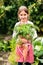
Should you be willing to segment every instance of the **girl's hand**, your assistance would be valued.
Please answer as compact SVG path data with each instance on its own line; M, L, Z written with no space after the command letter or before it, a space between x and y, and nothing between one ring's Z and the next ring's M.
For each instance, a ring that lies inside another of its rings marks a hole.
M21 38L22 43L27 43L27 40L25 38Z
M28 45L24 44L24 48L23 53L24 61L25 61L27 56L28 50Z

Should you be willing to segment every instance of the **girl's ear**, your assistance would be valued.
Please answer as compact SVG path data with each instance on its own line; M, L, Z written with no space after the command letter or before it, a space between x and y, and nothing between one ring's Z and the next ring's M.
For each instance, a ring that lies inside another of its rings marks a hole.
M17 12L18 20L19 22L19 14Z
M18 17L18 21L20 21L19 15Z
M18 21L20 21L20 15L18 13Z

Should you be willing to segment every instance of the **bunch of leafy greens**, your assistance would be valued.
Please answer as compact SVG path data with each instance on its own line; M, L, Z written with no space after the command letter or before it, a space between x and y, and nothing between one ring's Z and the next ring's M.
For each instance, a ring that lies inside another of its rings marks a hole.
M30 24L23 24L18 26L17 26L14 28L17 34L17 38L20 34L20 36L26 38L27 40L31 39L32 40L34 34L33 30L34 26Z

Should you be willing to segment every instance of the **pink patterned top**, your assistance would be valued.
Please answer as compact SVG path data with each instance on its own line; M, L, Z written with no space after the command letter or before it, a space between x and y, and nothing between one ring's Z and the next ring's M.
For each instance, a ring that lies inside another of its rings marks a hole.
M21 58L18 59L17 57L18 61L17 59L16 62L26 62L33 63L34 61L34 55L33 48L32 44L28 42L28 43L25 44L29 47L28 48L27 55L25 61L23 55L23 51L24 49L22 45L22 47L18 47L17 45L16 49L16 54ZM25 51L25 53L26 53L26 52Z

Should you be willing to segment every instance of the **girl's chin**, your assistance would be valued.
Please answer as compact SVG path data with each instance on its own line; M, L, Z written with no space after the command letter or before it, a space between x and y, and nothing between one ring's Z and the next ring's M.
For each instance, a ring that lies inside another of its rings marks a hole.
M26 20L21 20L21 22L26 22Z

